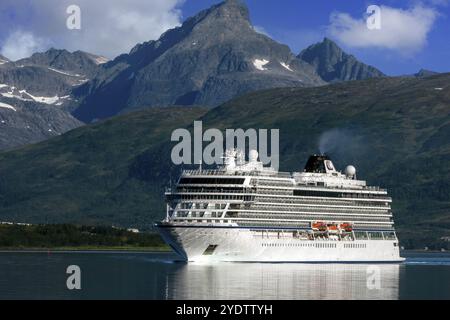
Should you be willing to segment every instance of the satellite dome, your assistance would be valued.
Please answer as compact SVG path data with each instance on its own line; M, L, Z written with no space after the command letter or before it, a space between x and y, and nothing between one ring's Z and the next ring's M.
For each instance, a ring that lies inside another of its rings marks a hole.
M348 177L354 177L356 174L356 168L354 166L350 165L345 168L345 175Z
M257 162L258 160L258 155L259 157L258 151L254 150L250 150L249 155L249 161L252 162Z

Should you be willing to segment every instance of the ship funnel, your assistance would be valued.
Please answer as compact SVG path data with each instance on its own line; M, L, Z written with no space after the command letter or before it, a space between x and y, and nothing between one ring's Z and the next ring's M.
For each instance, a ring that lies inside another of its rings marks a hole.
M304 170L305 172L318 173L327 173L336 172L334 165L330 158L326 155L314 155L310 156L305 166Z

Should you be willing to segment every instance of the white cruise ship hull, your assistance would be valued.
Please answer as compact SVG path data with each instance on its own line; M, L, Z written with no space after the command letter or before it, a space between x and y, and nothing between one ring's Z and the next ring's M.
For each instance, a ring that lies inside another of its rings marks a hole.
M193 262L299 262L314 263L371 262L400 262L405 260L399 256L398 240L358 240L350 241L316 240L303 240L292 238L272 238L257 236L248 228L233 226L185 226L169 224L156 225L162 237L183 260Z

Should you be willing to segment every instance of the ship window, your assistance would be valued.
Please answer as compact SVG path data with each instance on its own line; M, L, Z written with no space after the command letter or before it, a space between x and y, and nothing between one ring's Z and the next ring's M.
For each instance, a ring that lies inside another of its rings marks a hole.
M236 212L227 212L226 215L226 217L238 217L238 213Z
M369 236L370 239L373 240L383 240L383 236L382 232L368 232Z
M203 255L212 255L216 249L218 245L209 245L205 251L204 251Z
M367 240L368 238L367 233L363 231L355 231L354 234L355 234L355 238L358 240Z
M395 232L384 232L384 236L386 240L396 240Z
M244 178L181 178L179 182L179 184L234 184L238 185L239 184L243 184L245 180Z
M294 190L293 194L296 196L313 197L326 197L343 198L341 197L348 198L370 198L381 199L387 197L384 195L372 194L350 193L346 193L330 191L308 190Z
M298 196L321 197L341 197L342 195L341 193L335 192L320 191L310 190L294 190L293 192L294 196Z

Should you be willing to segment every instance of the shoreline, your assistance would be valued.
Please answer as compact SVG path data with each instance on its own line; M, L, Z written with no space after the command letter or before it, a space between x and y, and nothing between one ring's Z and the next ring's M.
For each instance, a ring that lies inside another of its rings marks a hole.
M0 253L7 253L11 252L20 253L20 252L27 253L47 253L52 252L56 253L69 252L112 252L135 253L168 253L173 251L168 247L58 247L52 248L30 247L18 247L4 248L0 247Z
M400 250L400 255L402 252L409 253L441 253L445 254L446 253L450 253L450 251L446 250L447 251L436 250L432 250L414 249L408 249L406 250Z

